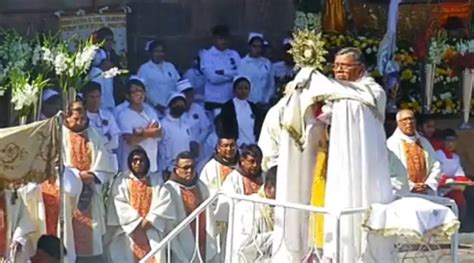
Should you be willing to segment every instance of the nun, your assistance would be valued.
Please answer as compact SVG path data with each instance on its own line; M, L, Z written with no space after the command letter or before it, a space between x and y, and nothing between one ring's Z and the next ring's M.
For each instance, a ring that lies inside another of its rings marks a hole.
M137 75L145 81L144 83L147 88L146 96L147 102L157 110L162 113L166 110L166 103L169 94L175 92L176 88L176 84L180 78L180 75L173 64L166 61L165 46L160 42L155 40L148 42L145 48L149 54L150 60L140 66Z
M252 88L250 79L245 76L238 76L234 78L233 85L233 91L234 97L223 105L220 115L222 119L224 128L231 134L237 134L237 144L240 146L244 144L255 144L258 138L263 121L263 116L260 111L254 103L248 100Z
M247 76L252 84L252 88L250 92L249 99L251 102L264 105L269 103L270 99L275 92L274 80L272 70L272 64L269 59L263 56L264 46L264 39L263 34L251 32L248 37L249 53L242 59L238 69L238 74L240 75Z

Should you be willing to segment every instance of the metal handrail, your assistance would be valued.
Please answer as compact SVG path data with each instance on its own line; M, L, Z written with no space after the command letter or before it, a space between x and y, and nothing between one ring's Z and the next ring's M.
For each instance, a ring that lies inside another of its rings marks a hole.
M333 216L337 219L339 226L339 220L342 215L356 214L368 211L368 208L356 208L341 210L342 211L330 210L325 208L317 207L295 203L278 201L269 199L265 199L242 195L234 194L228 194L218 191L207 199L167 235L158 243L158 245L143 258L139 263L145 263L151 259L171 241L176 237L209 206L213 202L217 200L220 195L230 199L235 200L252 202L269 205L292 209L301 210L309 212L326 214ZM336 234L337 238L340 235Z

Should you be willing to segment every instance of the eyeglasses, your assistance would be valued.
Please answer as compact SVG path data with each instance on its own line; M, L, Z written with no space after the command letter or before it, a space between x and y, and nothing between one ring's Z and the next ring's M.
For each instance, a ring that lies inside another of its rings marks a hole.
M186 171L193 171L195 169L195 165L188 165L186 166L176 166L176 168Z
M332 66L333 69L337 69L340 68L345 69L354 67L362 65L359 63L355 63L351 64L347 63L333 63Z

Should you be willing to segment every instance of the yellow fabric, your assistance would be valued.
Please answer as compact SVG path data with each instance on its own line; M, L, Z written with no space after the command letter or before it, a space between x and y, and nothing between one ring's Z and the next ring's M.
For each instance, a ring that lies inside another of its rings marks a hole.
M323 18L323 32L331 32L342 33L345 28L345 10L343 0L326 0L325 8L325 12Z
M58 121L56 117L42 121L36 122L26 125L2 129L0 129L0 189L7 189L17 188L22 185L30 182L34 182L38 183L56 175L54 163L58 160L60 143L59 145Z
M317 207L323 207L325 202L325 194L326 176L327 168L328 152L327 147L320 147L320 148L317 154L312 186L311 201L311 205ZM314 247L318 249L322 249L324 244L324 214L311 213L309 221L310 223L309 227L310 235L310 243Z

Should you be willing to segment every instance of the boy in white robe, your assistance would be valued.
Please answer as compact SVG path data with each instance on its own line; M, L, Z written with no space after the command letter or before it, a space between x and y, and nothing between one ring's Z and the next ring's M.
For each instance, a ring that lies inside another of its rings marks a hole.
M0 190L0 258L14 260L11 262L25 262L32 253L27 246L28 237L34 232L34 227L23 199L19 197L18 193L16 191L6 190Z
M163 186L160 191L158 207L152 211L152 216L158 217L157 222L160 222L158 229L163 237L164 237L196 209L203 202L209 197L209 192L207 188L198 178L195 172L195 163L193 156L190 152L182 152L176 158L175 165L171 177ZM168 255L172 262L220 262L220 258L217 252L217 245L215 239L215 221L212 206L210 206L205 210L194 221L171 242L171 255Z
M119 141L120 131L114 117L110 111L106 110L100 108L102 96L101 87L99 83L95 82L90 82L83 88L82 93L84 98L84 102L87 110L87 116L89 120L89 125L97 130L101 134L102 134L106 143L106 149L112 152L116 151L119 145Z
M66 168L71 170L81 183L78 187L81 194L75 198L76 208L73 212L72 225L77 258L77 262L92 262L101 261L103 250L102 239L106 229L105 222L105 215L102 191L102 186L108 182L116 173L118 169L116 159L105 147L105 143L100 135L95 129L88 127L87 122L86 112L82 102L71 102L69 106L63 129L63 144L64 164Z
M272 253L272 240L274 217L273 207L259 203L253 203L245 201L241 201L236 205L233 228L231 234L227 236L233 239L233 249L232 253L228 258L227 262L270 262ZM277 166L274 166L268 170L265 176L265 183L257 193L250 195L250 197L269 199L275 199L276 173Z
M160 234L157 228L160 223L156 221L158 218L152 215L151 211L155 209L158 202L159 189L163 183L162 179L157 176L151 177L149 172L150 162L143 149L139 148L130 153L128 158L129 168L131 172L120 177L112 190L112 195L114 199L114 206L117 212L108 216L116 216L121 229L120 233L113 239L110 245L111 262L118 263L138 262L155 247L161 240ZM157 253L154 258L156 263L164 261L163 253Z

